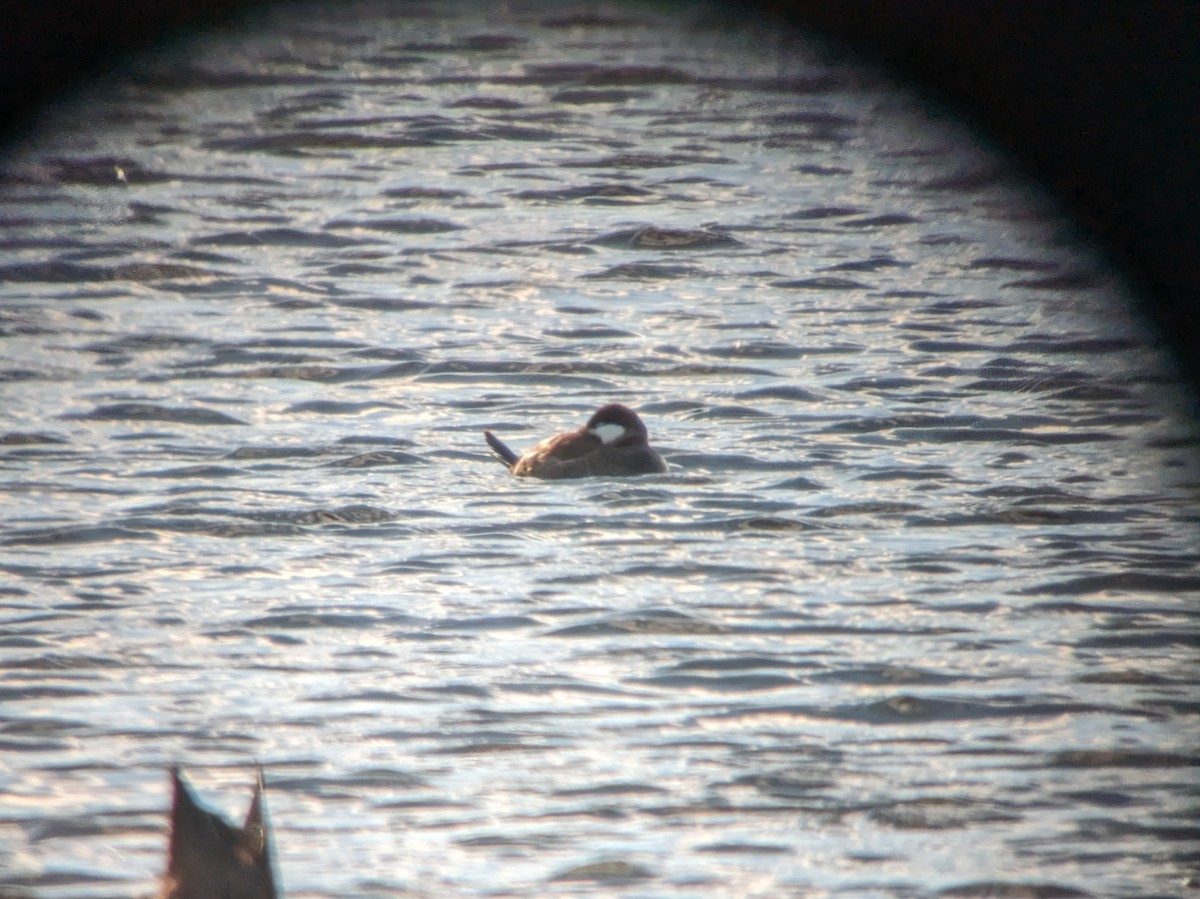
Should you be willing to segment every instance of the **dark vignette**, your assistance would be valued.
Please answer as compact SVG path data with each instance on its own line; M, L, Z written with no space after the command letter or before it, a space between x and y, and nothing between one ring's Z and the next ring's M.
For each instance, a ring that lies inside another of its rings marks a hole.
M766 17L814 32L888 67L961 114L1049 190L1122 269L1138 290L1140 306L1192 385L1193 401L1200 396L1200 3L1114 0L1007 0L1003 3L965 3L958 0L762 0L724 4L731 15L746 19ZM118 64L124 56L193 30L227 27L245 10L268 0L8 0L0 28L0 152L36 126L37 111L62 94Z

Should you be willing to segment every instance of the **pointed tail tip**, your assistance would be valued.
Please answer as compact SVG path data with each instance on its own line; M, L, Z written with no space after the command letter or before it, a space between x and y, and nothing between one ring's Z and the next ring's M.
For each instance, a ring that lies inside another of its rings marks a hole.
M250 840L256 855L265 858L269 857L269 829L266 818L265 801L265 784L261 764L256 763L256 779L249 808L243 824L243 831Z
M490 431L485 430L483 433L488 446L492 449L495 454L511 468L518 458L517 454L512 450Z
M182 809L195 804L187 783L179 766L172 764L168 769L172 787L172 816L177 816Z

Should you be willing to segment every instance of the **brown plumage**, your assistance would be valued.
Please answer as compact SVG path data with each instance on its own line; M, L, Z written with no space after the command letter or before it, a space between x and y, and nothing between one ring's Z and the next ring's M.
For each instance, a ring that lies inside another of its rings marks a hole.
M574 478L593 476L623 476L667 472L667 466L661 456L649 446L647 430L638 415L627 407L616 403L603 406L578 430L559 434L542 441L520 456L489 431L484 432L485 440L499 458L507 464L514 475L551 479Z
M262 772L258 770L258 779L244 824L239 828L229 824L222 817L203 808L194 799L178 769L172 768L173 799L170 827L168 862L158 899L277 899L270 853L270 836L265 819Z

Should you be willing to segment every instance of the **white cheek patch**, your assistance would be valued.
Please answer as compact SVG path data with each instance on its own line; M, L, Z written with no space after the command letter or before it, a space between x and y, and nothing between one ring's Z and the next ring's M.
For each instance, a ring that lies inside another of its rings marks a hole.
M613 423L604 423L589 429L591 433L599 437L604 444L611 444L625 435L627 430L624 426Z

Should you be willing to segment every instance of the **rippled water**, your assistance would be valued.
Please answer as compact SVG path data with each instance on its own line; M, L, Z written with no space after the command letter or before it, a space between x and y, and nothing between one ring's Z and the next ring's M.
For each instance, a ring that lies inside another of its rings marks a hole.
M1055 212L958 127L877 76L771 30L738 28L706 8L517 5L372 5L294 10L136 64L48 122L39 143L10 158L0 193L0 496L0 865L4 884L36 897L147 895L162 868L168 763L182 763L203 796L232 816L243 812L256 759L264 765L282 883L288 895L972 896L1193 895L1198 884L1196 440L1163 359L1122 311L1128 291ZM481 442L488 427L518 448L579 423L608 400L637 406L672 468L666 476L550 483L512 479Z

